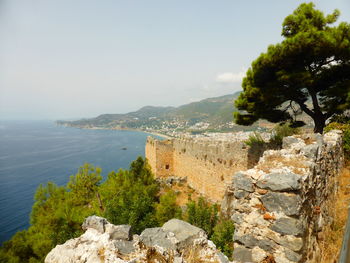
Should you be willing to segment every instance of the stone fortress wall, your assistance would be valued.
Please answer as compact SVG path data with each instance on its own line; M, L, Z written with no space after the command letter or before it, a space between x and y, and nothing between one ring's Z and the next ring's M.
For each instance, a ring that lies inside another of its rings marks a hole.
M211 138L194 138L184 137L161 141L148 136L146 144L146 155L153 172L157 178L176 177L183 178L187 178L187 183L198 192L213 201L222 201L226 188L231 182L234 172L248 169L251 164L250 158L251 154L247 146L243 141L236 138L232 141L222 140L214 140Z
M232 183L227 190L222 205L222 210L235 222L234 247L234 262L261 262L268 257L273 258L276 263L306 262L313 263L320 262L320 254L319 241L322 237L322 230L332 222L332 213L338 182L338 175L343 164L342 137L340 132L333 131L323 135L315 135L296 137L285 137L283 143L283 149L265 151L263 156L255 167L246 171L236 173L233 177Z
M314 134L284 137L282 150L268 150L255 153L240 140L219 141L210 139L177 138L164 141L160 141L149 137L146 146L146 156L156 177L165 178L170 176L181 177L187 177L188 184L197 191L213 201L222 202L221 210L235 222L235 233L233 238L235 243L234 262L263 262L268 257L278 263L308 262L313 263L320 262L320 254L319 241L322 237L322 230L332 222L332 209L338 185L338 176L343 164L342 136L340 131L332 131L324 135Z

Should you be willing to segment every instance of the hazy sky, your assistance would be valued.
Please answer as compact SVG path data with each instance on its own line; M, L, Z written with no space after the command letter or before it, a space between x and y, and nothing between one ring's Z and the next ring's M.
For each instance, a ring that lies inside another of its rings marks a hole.
M121 113L136 110L144 105L175 106L205 98L229 94L241 89L240 84L242 76L253 60L271 44L281 41L281 26L283 19L304 1L292 0L223 1L219 0L133 0L115 1L38 0L0 0L0 119L57 119L91 117L104 113ZM317 8L329 14L337 7L341 12L340 21L350 22L350 0L324 0L314 2Z

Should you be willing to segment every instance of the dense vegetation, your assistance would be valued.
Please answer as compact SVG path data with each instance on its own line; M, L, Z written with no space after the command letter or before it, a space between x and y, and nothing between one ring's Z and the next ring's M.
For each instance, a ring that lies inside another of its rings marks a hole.
M350 24L341 21L337 26L332 26L338 19L340 12L336 9L332 14L326 15L314 8L314 3L303 3L290 15L285 18L282 28L283 41L275 45L270 45L265 53L261 54L252 64L242 82L243 91L235 102L235 106L244 112L236 113L235 117L237 124L250 125L259 119L265 119L272 122L291 121L296 126L303 125L302 121L297 121L296 116L305 113L313 119L316 133L322 133L326 120L335 114L339 114L350 108Z
M82 234L81 225L86 217L93 214L105 217L113 224L128 224L132 225L135 233L141 233L145 228L159 226L174 217L186 220L193 224L203 228L223 252L230 256L232 252L232 245L233 223L224 219L218 215L218 206L209 204L202 198L197 202L190 200L184 213L181 208L176 205L176 195L172 190L160 195L160 186L153 177L149 165L143 158L139 158L131 163L129 170L112 171L104 183L102 182L101 169L88 164L81 167L76 175L71 177L66 186L58 186L50 182L46 186L40 185L35 194L35 201L32 210L29 229L16 233L11 240L5 242L0 250L0 262L42 262L49 251L55 246Z

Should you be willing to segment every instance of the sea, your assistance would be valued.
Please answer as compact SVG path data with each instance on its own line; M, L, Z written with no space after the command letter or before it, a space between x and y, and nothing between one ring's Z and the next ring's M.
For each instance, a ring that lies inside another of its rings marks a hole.
M35 191L40 184L45 184L50 181L60 185L65 185L68 181L70 176L76 174L80 166L87 162L102 168L102 174L105 179L109 172L122 168L127 169L132 161L139 156L144 156L146 139L150 134L134 131L117 130L85 129L71 128L55 125L54 121L0 121L0 240L1 244L17 232L29 227L29 219Z

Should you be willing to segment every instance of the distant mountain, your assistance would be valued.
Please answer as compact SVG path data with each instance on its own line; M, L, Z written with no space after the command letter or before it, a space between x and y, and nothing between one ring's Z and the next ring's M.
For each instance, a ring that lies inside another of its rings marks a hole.
M196 118L200 119L205 120L211 123L223 123L227 122L232 121L233 117L232 113L236 110L232 102L239 96L240 92L236 92L238 93L223 96L219 97L205 99L198 102L195 102L178 107L174 110L174 114L179 117L186 119L191 119Z
M130 112L125 114L104 114L95 118L85 119L74 121L57 121L58 125L63 125L82 128L126 128L147 129L148 128L157 130L164 126L164 125L170 128L177 128L181 127L185 129L197 124L197 126L202 123L210 128L216 128L228 123L232 123L233 117L232 113L236 110L233 104L233 102L238 96L240 92L235 92L237 93L218 97L205 99L197 102L194 102L177 107L164 107L146 106L134 112Z

